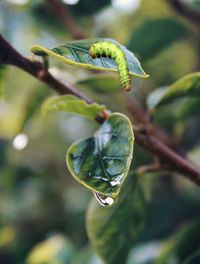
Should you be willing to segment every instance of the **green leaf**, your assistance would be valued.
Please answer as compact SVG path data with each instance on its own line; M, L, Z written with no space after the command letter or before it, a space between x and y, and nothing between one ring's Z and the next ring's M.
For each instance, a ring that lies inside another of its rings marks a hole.
M87 232L93 247L97 254L103 259L105 264L119 264L126 263L126 259L129 251L138 237L143 228L144 224L145 208L146 203L138 181L136 175L132 173L128 178L123 188L122 193L117 204L110 208L102 207L97 203L95 199L92 200L89 206L86 217L86 222Z
M143 70L139 62L132 52L128 50L122 45L116 41L112 39L106 38L91 38L93 39L88 39L70 42L65 44L54 47L49 49L36 45L32 46L31 51L35 54L43 57L46 53L50 56L54 57L54 58L72 65L89 69L99 70L112 71L117 71L117 66L113 59L107 58L102 58L104 57L94 59L89 55L89 50L92 44L101 41L108 41L116 44L120 46L124 53L125 53L129 68L129 72L131 75L135 75L142 78L147 78L148 76Z
M118 113L113 113L103 124L93 137L76 142L68 149L66 159L68 168L74 178L80 183L95 193L105 195L109 197L116 198L119 194L122 185L128 173L131 162L134 142L134 137L132 127L130 121L125 115Z
M160 255L155 262L155 264L164 264L168 263L167 261L173 256L174 256L179 260L178 263L184 263L188 258L189 257L200 248L200 239L199 241L200 233L200 221L198 220L191 223L183 225L164 245Z
M72 95L65 95L61 96L53 97L47 99L43 104L42 107L42 114L45 115L50 111L62 111L69 112L81 115L93 120L98 116L99 116L104 109L105 109L105 105L100 105L96 103L90 104L87 103L83 100L76 97Z
M78 82L77 81L77 85L88 87L92 90L99 93L110 93L117 92L121 90L120 84L118 79L115 75L101 74L97 74L95 75L94 75L90 78L84 79Z
M185 25L181 22L175 19L171 18L162 18L160 19L154 19L146 21L135 30L132 36L128 45L128 49L132 50L140 56L141 60L146 60L150 59L155 56L164 49L179 39L184 37L187 30Z
M184 103L180 105L178 113L178 118L179 120L183 120L189 118L193 115L199 115L200 113L200 97L196 98L193 98L187 99Z
M191 97L200 96L200 74L198 71L197 73L193 73L185 76L177 81L172 85L167 88L161 95L157 101L155 102L154 107L157 107L165 105L172 102L177 99L185 97Z

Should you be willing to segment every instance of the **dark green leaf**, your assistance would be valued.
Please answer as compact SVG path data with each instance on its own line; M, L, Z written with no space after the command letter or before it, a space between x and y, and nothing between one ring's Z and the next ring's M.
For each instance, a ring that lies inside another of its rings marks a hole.
M86 217L87 232L93 247L97 254L103 259L105 264L122 264L126 263L126 259L130 249L133 246L134 242L138 237L143 227L144 221L144 216L145 202L144 197L137 179L136 175L132 173L128 178L123 188L122 193L117 204L110 208L101 207L94 199L91 202L88 209Z
M147 60L151 58L176 41L185 36L186 30L185 25L181 22L172 18L164 18L160 19L156 19L145 21L145 23L140 26L134 31L133 35L130 40L128 47L130 50L134 50L135 53L139 54L141 60Z
M45 115L50 111L62 111L69 112L81 115L93 120L98 116L99 116L104 109L105 109L105 105L100 105L96 103L91 104L87 104L84 100L78 98L72 95L62 95L64 96L52 97L47 99L44 103L42 107L42 111L43 115Z
M116 41L112 39L106 38L91 38L93 39L88 39L70 42L65 44L54 47L50 49L45 48L38 45L34 45L31 50L34 54L42 56L46 54L66 63L76 66L82 67L90 69L110 71L117 71L117 66L114 60L109 58L102 58L104 57L94 59L89 55L89 50L92 44L101 41L108 41L116 44L120 46L124 53L125 53L129 68L129 72L131 75L135 75L142 78L147 78L148 76L143 70L139 62L132 52L128 50L122 45Z
M130 121L126 116L119 113L113 113L103 124L93 137L75 142L68 150L66 159L68 168L75 179L89 189L94 192L114 198L118 196L122 185L128 173L131 162L134 142L134 137L132 127Z
M195 115L200 114L200 97L196 98L190 98L184 102L184 103L180 105L178 113L178 118L182 120L189 118L193 115Z
M194 73L187 75L184 77L180 79L172 85L167 88L155 102L153 107L157 107L165 105L172 102L177 99L185 97L189 97L200 96L200 73L198 72L196 73Z
M184 263L188 258L189 257L195 252L200 249L200 239L199 241L200 233L200 221L197 221L190 223L182 227L165 243L162 251L161 254L156 261L155 264L164 264L168 263L167 261L173 256L174 256L180 261L177 263Z

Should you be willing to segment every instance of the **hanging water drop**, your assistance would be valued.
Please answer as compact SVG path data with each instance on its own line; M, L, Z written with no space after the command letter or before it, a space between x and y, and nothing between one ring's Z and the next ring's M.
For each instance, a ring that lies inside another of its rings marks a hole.
M97 200L100 204L101 205L105 207L108 206L112 206L115 201L113 198L102 194L96 193L94 193L94 195Z

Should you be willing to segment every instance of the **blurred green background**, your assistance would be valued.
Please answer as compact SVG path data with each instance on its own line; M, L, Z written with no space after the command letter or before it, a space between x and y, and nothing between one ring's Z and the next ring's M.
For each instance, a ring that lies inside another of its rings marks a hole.
M85 228L85 214L92 194L72 179L67 170L65 162L65 154L69 145L77 139L91 136L99 126L81 117L65 113L50 114L44 120L40 113L40 106L46 97L55 94L52 90L17 68L0 66L0 226L0 264L98 264L102 263L90 246ZM136 98L145 109L148 96L153 90L170 84L187 74L199 70L200 40L200 24L193 22L177 13L166 0L120 0L105 0L99 1L85 0L63 0L62 4L83 34L89 37L108 37L116 39L136 54L144 69L150 76L149 80L133 79L134 90L129 97ZM198 188L184 178L164 173L166 174L142 175L143 189L148 201L146 212L144 229L133 246L127 261L128 264L148 264L152 263L183 264L183 259L200 249L200 193ZM52 9L49 0L5 0L0 2L0 31L23 55L31 57L30 48L34 43L49 47L72 40L73 36ZM177 140L191 161L200 166L200 132L199 100L194 108L193 99L188 102L182 101L166 107L154 115L154 120L159 124ZM67 83L75 84L93 99L106 104L110 109L128 114L126 99L121 90L115 75L107 74L96 74L86 70L64 65L52 60L50 71L58 78ZM135 152L134 168L151 162L153 158L137 145ZM200 15L200 1L182 1L188 10L195 10ZM197 255L189 264L199 264L200 260ZM163 260L155 262L156 257L164 254Z

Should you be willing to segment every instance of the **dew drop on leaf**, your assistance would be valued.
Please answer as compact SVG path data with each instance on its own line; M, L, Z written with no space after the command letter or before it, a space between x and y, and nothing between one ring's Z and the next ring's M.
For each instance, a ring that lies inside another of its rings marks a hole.
M105 207L108 206L112 206L114 203L115 201L116 200L111 197L101 194L94 192L94 195L97 200L100 204L101 205Z

